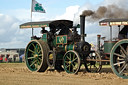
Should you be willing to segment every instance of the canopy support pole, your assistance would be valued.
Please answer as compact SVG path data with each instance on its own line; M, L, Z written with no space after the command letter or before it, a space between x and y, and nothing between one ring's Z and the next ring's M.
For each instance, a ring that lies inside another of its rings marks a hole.
M110 24L110 41L112 41L112 26Z
M31 23L32 21L32 10L33 0L32 0L31 9ZM32 27L32 37L33 35L33 31L34 29Z

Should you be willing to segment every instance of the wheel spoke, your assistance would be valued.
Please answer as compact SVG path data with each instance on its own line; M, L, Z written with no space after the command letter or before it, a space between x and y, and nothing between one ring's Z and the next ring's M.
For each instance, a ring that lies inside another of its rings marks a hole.
M125 56L115 53L113 54L120 57L123 57L124 59Z
M121 50L120 50L123 56L125 56L124 52Z
M118 73L120 74L124 71L127 66L127 64L125 64L124 68Z
M35 66L38 70L38 62Z
M36 63L38 61L36 60L33 62L32 63L30 66L30 67Z
M76 66L72 64L73 68L77 69L77 67L74 67Z
M119 65L125 63L125 61L123 61L121 62L115 63L114 66L117 65Z
M70 59L71 61L71 57L72 57L70 52L69 57L70 55Z
M70 62L67 61L63 61L67 64Z
M70 65L66 65L66 69L71 65L69 64Z
M120 45L119 45L122 51L126 56L127 54L127 53L124 48Z
M35 52L30 49L27 49L34 54Z
M75 57L75 54L73 54L73 61Z
M37 58L41 61L43 60L39 57Z
M35 51L36 47L35 46L32 42L32 47L33 45Z
M38 63L40 66L41 63L38 59Z
M39 45L36 46L38 46L37 51L39 55L41 51L41 49L39 47Z
M37 69L38 67L38 59L35 66Z
M39 50L38 54L42 53L41 52L41 50Z
M77 61L77 56L76 58L72 60L73 63L76 59Z
M124 61L124 59L116 59L119 61Z
M34 59L36 57L29 57L26 59Z
M41 51L38 44L36 46L36 51L39 55Z
M67 56L65 57L69 59L67 60L72 60Z
M42 54L41 54L37 56L42 56Z
M70 69L71 71L71 65L69 63L69 70L71 73Z
M36 49L38 49L38 44L36 44Z
M36 44L35 51L37 54L38 52L38 47L37 49L38 44Z

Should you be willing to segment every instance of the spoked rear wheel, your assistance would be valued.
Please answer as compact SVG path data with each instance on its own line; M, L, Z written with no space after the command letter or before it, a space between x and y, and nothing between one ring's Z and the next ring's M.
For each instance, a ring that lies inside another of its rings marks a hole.
M49 50L49 49L48 45L44 42L40 40L34 40L30 41L26 48L25 53L25 58L26 64L29 70L31 71L44 72L47 68L48 66L46 60L47 54Z
M128 79L128 39L123 39L125 40L122 40L116 43L113 47L111 51L110 57L110 61L111 67L114 73L119 77L126 79Z
M71 50L67 52L66 52L63 59L64 66L64 70L68 73L75 73L75 74L79 71L80 67L80 62L81 64L80 59L80 58L77 52L72 50Z
M86 64L85 66L87 71L90 72L100 72L101 68L102 68L101 57L99 53L94 51L92 51L86 59L85 65Z

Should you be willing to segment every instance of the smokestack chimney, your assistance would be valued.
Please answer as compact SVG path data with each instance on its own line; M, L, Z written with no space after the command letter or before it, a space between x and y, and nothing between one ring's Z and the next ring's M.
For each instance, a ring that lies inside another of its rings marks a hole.
M85 32L84 34L85 30L85 15L80 15L80 26L81 32L80 30L81 37L81 41L85 41L84 36L85 38Z

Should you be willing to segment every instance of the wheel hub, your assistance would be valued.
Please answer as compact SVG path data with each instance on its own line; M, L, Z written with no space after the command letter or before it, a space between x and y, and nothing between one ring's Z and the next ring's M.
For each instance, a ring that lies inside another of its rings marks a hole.
M69 61L69 63L70 65L72 61Z
M53 54L50 54L49 56L49 60L53 60Z
M37 58L38 56L38 54L35 54L34 57Z

